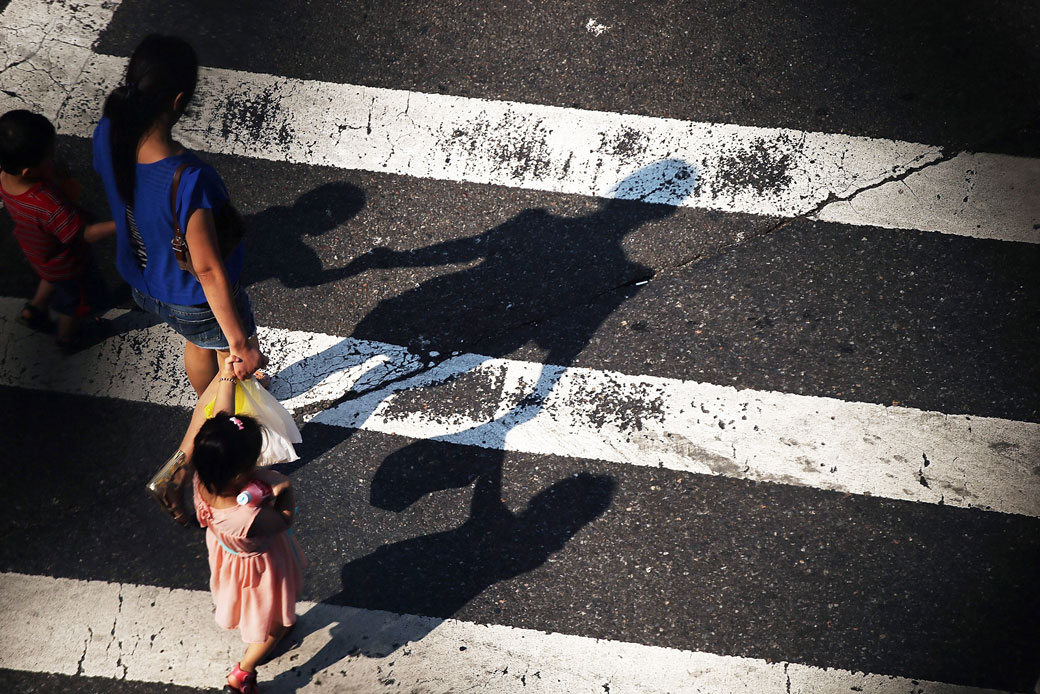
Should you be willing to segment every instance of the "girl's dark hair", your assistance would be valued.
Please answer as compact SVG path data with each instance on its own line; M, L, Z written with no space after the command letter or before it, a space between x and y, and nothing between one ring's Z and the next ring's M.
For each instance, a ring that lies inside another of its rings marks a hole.
M160 116L171 108L177 94L184 93L183 108L190 102L196 87L198 72L198 60L194 49L180 37L150 34L138 45L130 60L124 84L112 91L106 99L103 114L111 121L111 153L117 189L124 202L129 205L133 204L137 149L141 138Z
M192 460L201 481L211 493L222 494L234 477L253 468L260 455L262 443L261 425L253 418L243 415L234 415L234 419L226 412L220 412L203 424L195 438Z

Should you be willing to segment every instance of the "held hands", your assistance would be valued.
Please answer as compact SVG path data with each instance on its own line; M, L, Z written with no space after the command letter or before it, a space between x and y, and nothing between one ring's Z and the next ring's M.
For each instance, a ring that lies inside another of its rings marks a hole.
M240 358L234 355L229 355L224 361L220 374L220 378L239 378L236 374L236 366L241 360Z
M351 276L359 274L371 268L377 268L391 265L394 251L389 248L380 246L375 246L367 252L353 259L344 269L345 276Z
M256 371L267 365L268 359L259 349L255 343L249 343L232 354L232 358L236 359L233 365L234 375L241 380L248 379Z

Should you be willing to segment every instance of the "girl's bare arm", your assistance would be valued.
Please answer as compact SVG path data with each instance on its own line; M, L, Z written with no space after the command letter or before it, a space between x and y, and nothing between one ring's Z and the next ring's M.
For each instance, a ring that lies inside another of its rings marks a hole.
M193 411L190 423L180 445L179 450L183 451L190 462L192 456L194 439L206 419L205 411L206 405L215 401L213 412L234 412L234 389L236 385L234 381L220 380L229 376L234 379L233 367L227 362L236 358L230 355L219 373L200 396Z
M231 355L226 358L221 370L215 380L217 385L213 413L224 412L230 414L235 414L235 398L236 378L234 365L239 361L238 357Z
M254 476L270 484L275 497L273 509L281 515L285 523L285 527L291 527L296 507L295 493L288 477L273 470L263 469L255 471Z

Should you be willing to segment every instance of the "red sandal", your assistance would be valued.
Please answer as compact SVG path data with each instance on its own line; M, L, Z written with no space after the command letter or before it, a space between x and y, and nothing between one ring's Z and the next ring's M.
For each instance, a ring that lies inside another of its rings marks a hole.
M257 694L258 688L256 676L256 672L248 673L240 668L240 663L236 663L232 671L227 678L235 681L234 685L229 681L224 690L225 693Z

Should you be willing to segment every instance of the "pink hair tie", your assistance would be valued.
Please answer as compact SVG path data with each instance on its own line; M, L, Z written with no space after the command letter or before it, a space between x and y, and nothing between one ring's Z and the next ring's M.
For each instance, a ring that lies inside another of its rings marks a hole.
M242 421L234 416L232 416L228 419L237 426L238 430L242 431L244 428Z

